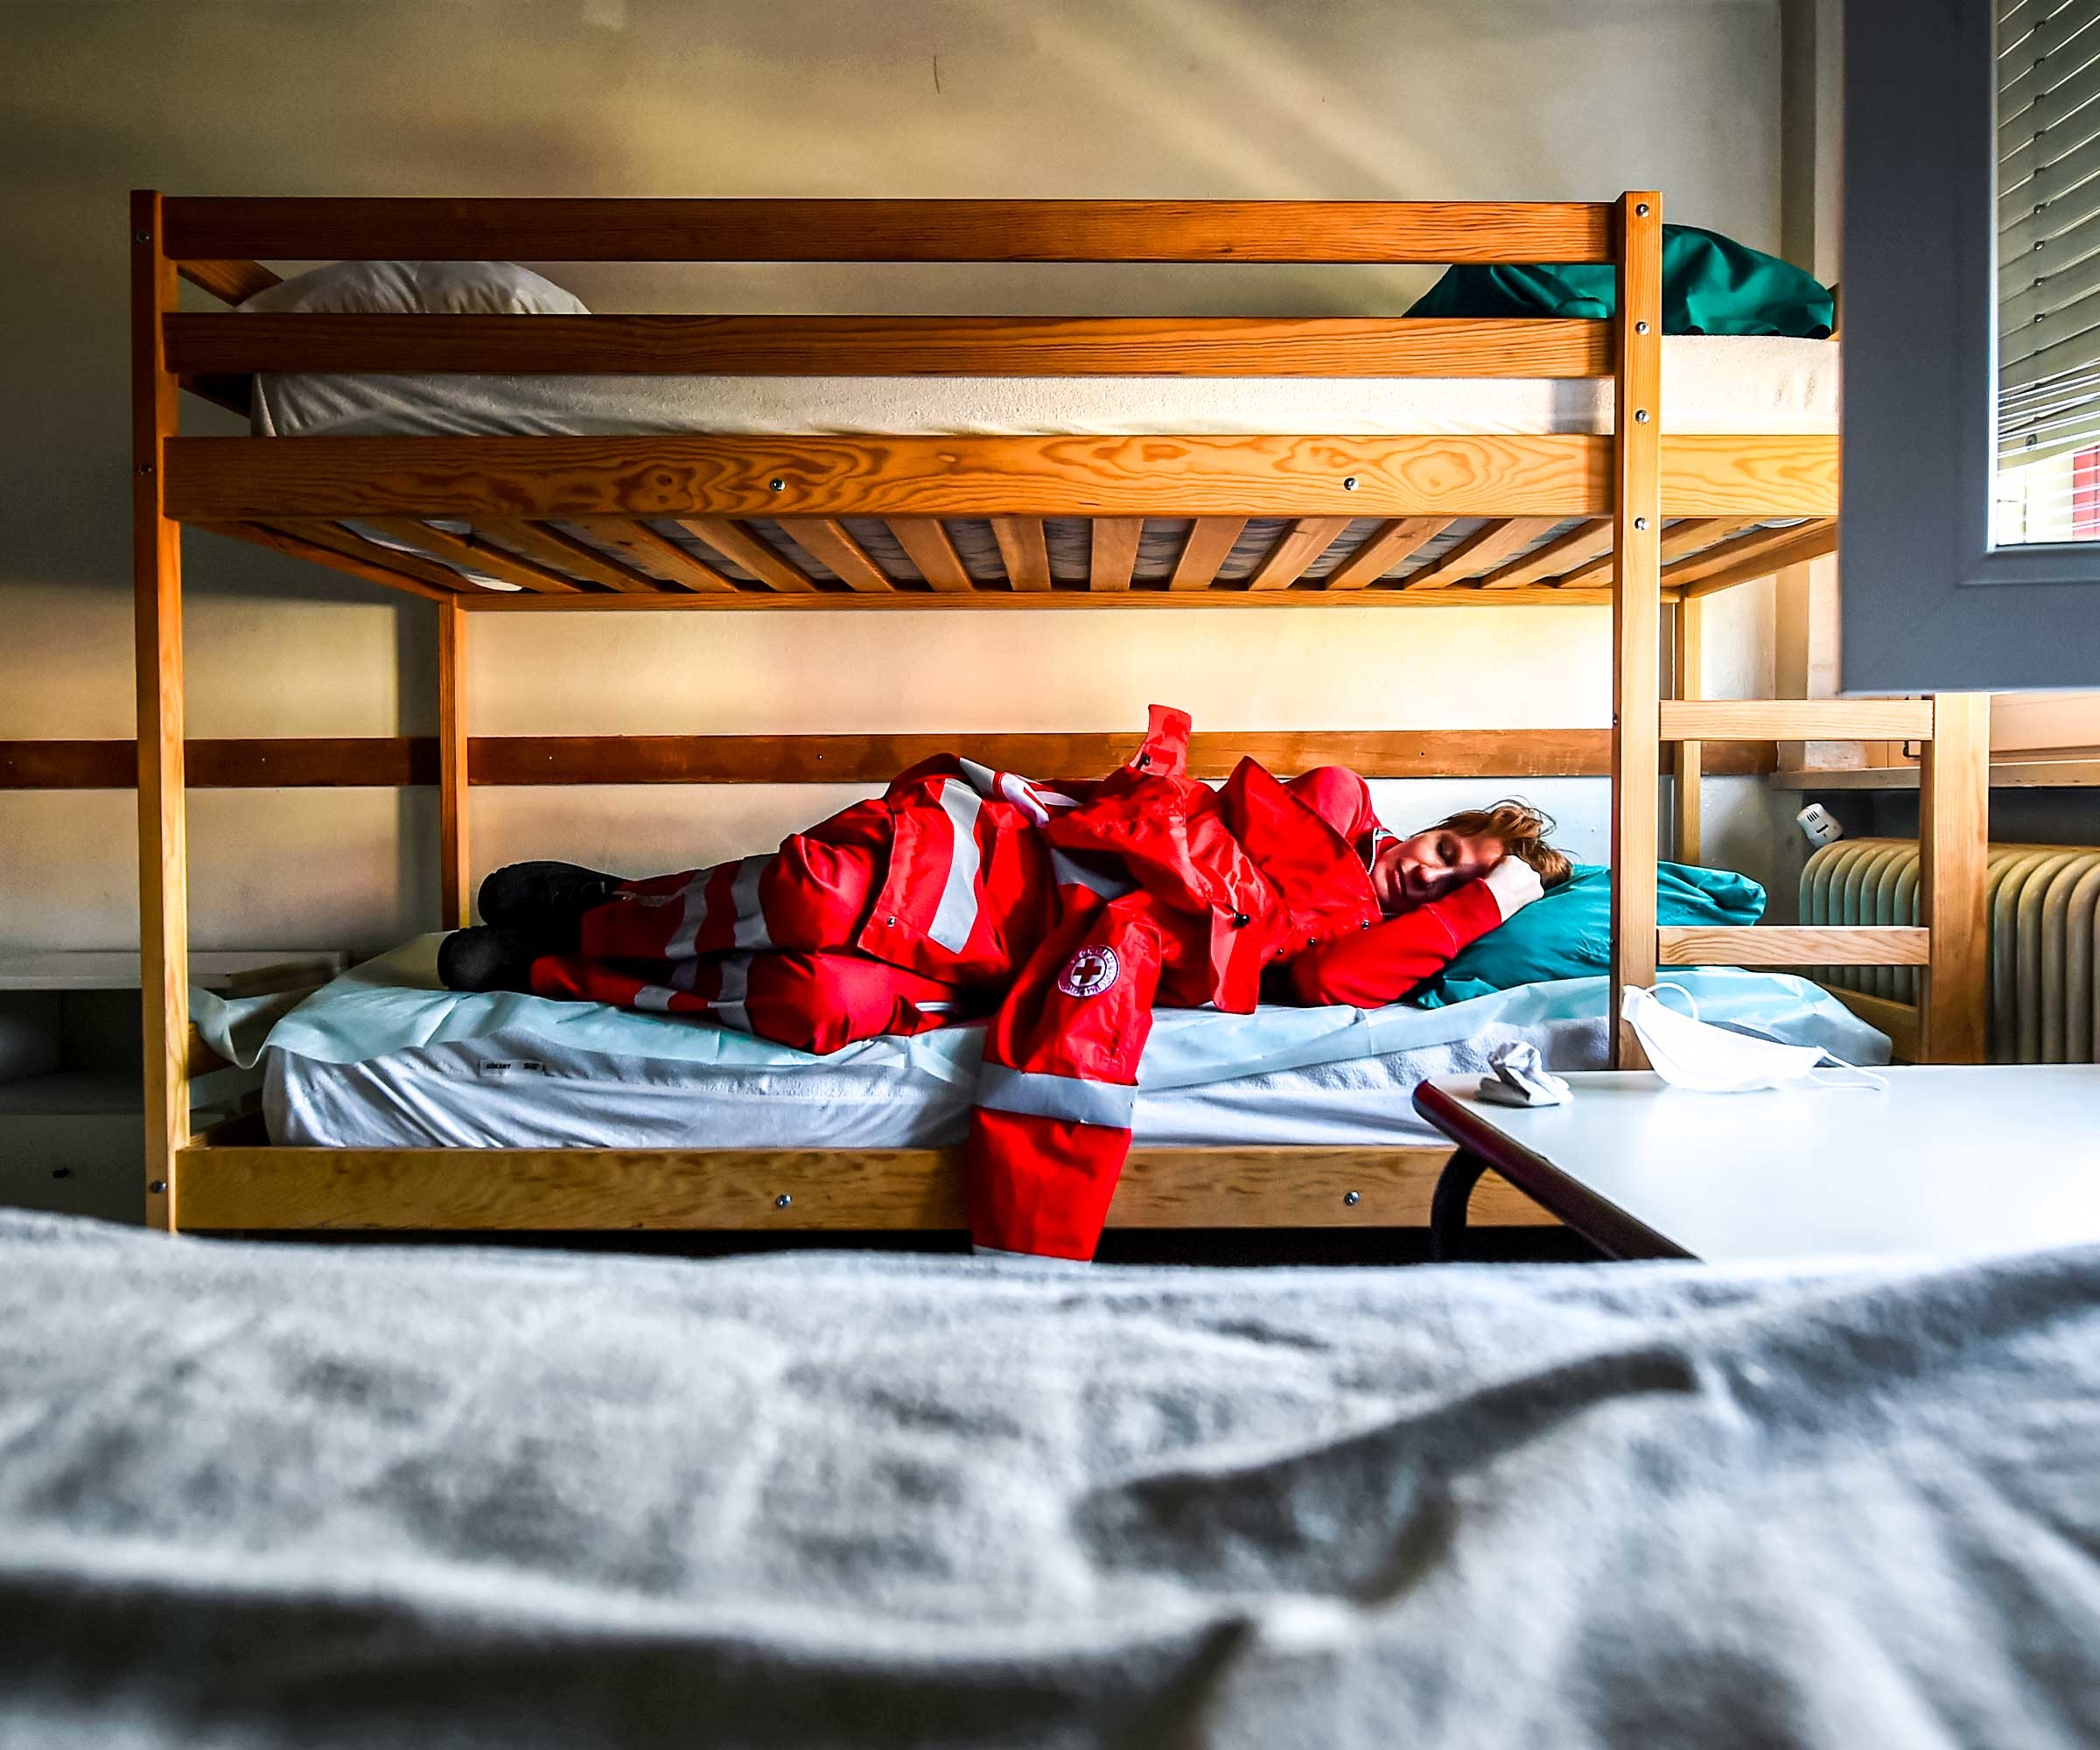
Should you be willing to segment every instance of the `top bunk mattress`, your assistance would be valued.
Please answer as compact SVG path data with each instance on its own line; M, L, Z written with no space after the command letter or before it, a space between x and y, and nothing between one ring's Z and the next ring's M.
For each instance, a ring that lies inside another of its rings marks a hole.
M1614 379L1074 376L1040 377L411 375L263 374L256 379L253 429L261 436L593 436L696 434L771 436L1494 435L1611 432L1614 422ZM1665 336L1662 342L1662 400L1668 430L1686 434L1831 435L1838 431L1839 347L1834 341L1784 337Z

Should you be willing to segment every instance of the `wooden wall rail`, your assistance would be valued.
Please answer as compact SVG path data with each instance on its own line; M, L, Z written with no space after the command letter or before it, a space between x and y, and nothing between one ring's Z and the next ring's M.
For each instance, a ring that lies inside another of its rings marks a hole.
M478 785L823 783L880 783L932 753L954 751L998 768L1039 776L1096 777L1130 757L1140 739L1135 733L971 733L904 735L652 736L472 738L467 744L470 782ZM1202 732L1193 738L1192 768L1200 777L1222 778L1243 754L1288 775L1320 764L1345 764L1370 777L1602 777L1609 772L1608 731L1575 730ZM190 788L390 788L438 783L441 770L436 737L192 739L185 752ZM0 790L126 789L136 780L135 745L117 740L0 740ZM1762 775L1776 769L1776 744L1738 742L1711 750L1707 775Z
M636 262L1605 262L1613 256L1610 204L1480 202L668 199L169 198L165 201L166 252L174 258L486 260Z
M342 1228L411 1229L962 1230L967 1225L960 1150L655 1151L466 1149L398 1151L227 1145L192 1145L180 1152L186 1228L292 1230ZM1107 1217L1110 1227L1380 1227L1425 1225L1434 1184L1450 1150L1418 1145L1377 1149L1336 1147L1133 1148ZM1490 1174L1474 1196L1474 1222L1552 1226L1550 1216Z
M171 368L184 374L264 372L870 375L1438 376L1595 377L1613 371L1610 325L1594 320L1245 318L631 315L579 316L397 316L173 314L164 321Z
M438 515L586 520L594 516L1379 516L1603 517L1612 511L1613 453L1609 438L1564 434L1473 437L1249 436L833 438L790 437L173 438L169 444L168 510L182 522ZM1838 486L1837 438L1760 439L1687 435L1660 442L1662 515L1779 517L1835 514Z

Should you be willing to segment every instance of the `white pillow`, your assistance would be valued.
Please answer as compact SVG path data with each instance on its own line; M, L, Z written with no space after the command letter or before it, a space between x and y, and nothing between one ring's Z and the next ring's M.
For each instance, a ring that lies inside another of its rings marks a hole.
M540 275L508 262L349 261L323 266L284 281L248 298L238 307L250 312L395 314L590 314L582 300Z

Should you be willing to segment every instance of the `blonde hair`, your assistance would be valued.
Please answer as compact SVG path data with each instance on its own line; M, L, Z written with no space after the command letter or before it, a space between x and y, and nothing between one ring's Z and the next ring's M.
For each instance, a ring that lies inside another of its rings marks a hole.
M1502 843L1506 853L1529 864L1548 888L1568 879L1573 865L1568 855L1545 841L1557 824L1552 818L1529 803L1515 799L1502 799L1486 808L1459 811L1439 822L1432 830L1449 830L1466 837L1486 836Z

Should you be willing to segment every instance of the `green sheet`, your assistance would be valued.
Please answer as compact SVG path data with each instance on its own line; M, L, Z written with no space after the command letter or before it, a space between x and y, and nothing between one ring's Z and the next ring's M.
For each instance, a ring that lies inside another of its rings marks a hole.
M1836 322L1832 293L1801 269L1712 232L1687 226L1664 226L1662 322L1664 334L1829 337ZM1463 264L1452 266L1407 314L1425 317L1607 318L1616 313L1615 268L1610 263L1582 264Z

